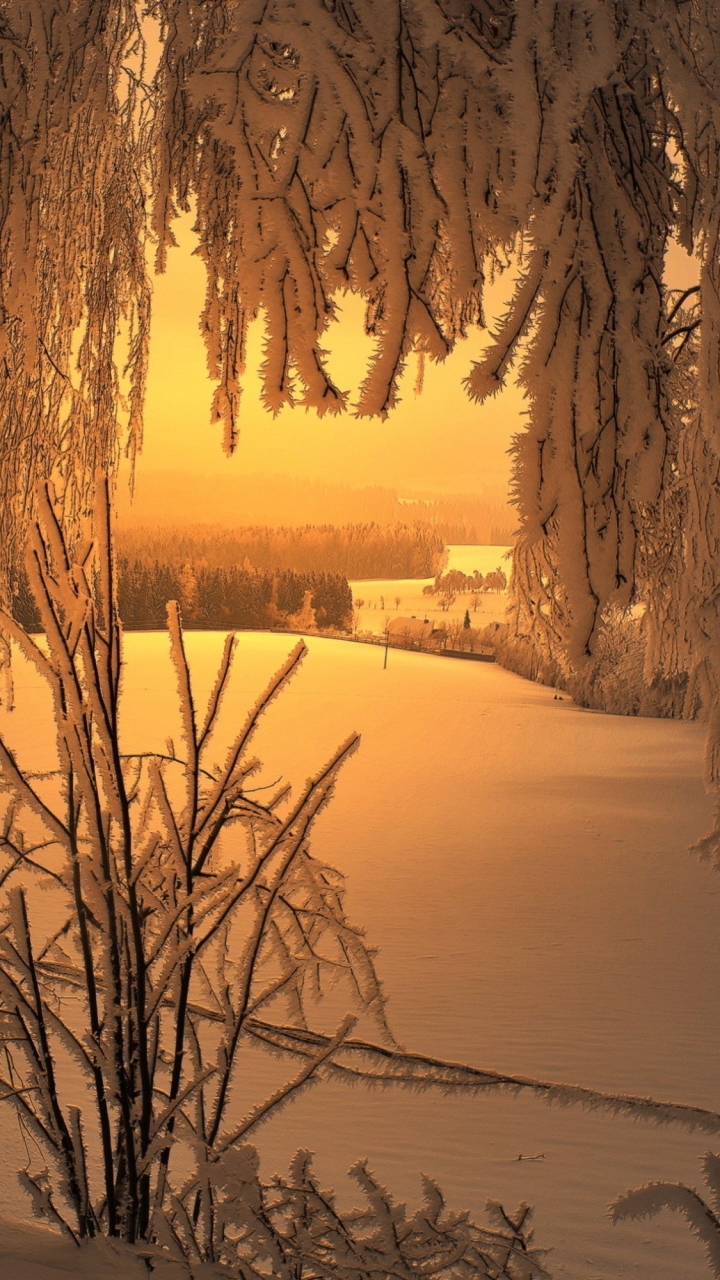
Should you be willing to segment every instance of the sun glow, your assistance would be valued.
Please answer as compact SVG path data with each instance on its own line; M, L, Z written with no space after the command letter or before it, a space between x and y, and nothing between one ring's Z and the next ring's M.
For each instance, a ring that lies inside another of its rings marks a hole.
M205 269L194 252L193 215L183 215L175 225L179 248L169 253L166 273L155 278L151 349L143 450L138 462L138 476L166 468L207 474L238 475L261 472L364 485L376 484L447 491L506 490L511 466L507 452L513 435L522 429L525 401L515 384L481 407L470 403L461 382L481 353L486 339L482 330L464 342L440 365L425 359L422 392L416 395L418 356L409 357L401 385L400 402L386 420L355 417L351 412L320 418L314 410L284 408L274 418L262 405L259 369L264 357L264 324L261 317L250 326L240 412L240 436L235 454L228 459L222 451L222 427L209 421L214 384L207 373L206 355L198 320L205 296ZM332 378L355 399L374 345L363 329L364 302L349 293L337 300L343 323L331 324L324 343ZM509 285L502 276L488 291L488 314L501 307Z

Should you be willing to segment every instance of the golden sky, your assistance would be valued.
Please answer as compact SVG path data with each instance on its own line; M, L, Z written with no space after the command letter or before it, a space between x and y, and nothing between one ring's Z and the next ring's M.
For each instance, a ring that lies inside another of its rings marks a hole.
M386 422L354 418L351 413L320 419L313 410L285 409L274 419L261 404L256 370L262 358L262 321L251 329L241 411L241 435L237 452L230 460L223 455L221 428L208 422L213 385L207 377L204 345L198 326L205 290L204 266L193 254L192 218L188 214L174 224L180 247L170 252L167 273L154 279L153 319L144 447L139 472L168 468L208 474L282 474L361 485L372 484L466 492L505 486L509 470L508 448L512 434L521 427L522 397L515 387L485 406L472 405L462 389L462 380L480 349L480 334L462 344L441 366L426 363L423 394L416 396L417 360L409 360L398 406ZM333 375L343 388L358 388L372 344L362 330L362 302L349 297L343 301L344 323L333 327L327 341Z
M513 434L522 429L524 400L514 384L480 407L469 402L461 383L482 346L481 333L460 344L443 365L426 364L423 392L416 396L417 360L409 360L401 390L401 403L386 422L354 418L351 414L321 419L312 411L285 409L275 419L262 407L256 370L262 357L262 322L251 331L241 413L241 436L236 454L228 460L221 448L221 428L208 422L213 385L207 376L204 346L198 327L205 287L203 263L193 255L192 217L186 214L174 224L180 247L170 252L167 273L154 279L153 320L144 448L138 464L139 475L166 469L209 475L278 474L357 485L377 484L400 488L463 492L504 489L509 475L508 451ZM362 303L350 297L344 301L345 323L335 326L328 339L331 372L342 388L358 387L371 346L362 329ZM668 282L681 288L694 280L693 262L675 245L668 256ZM503 279L489 289L486 308L488 321L501 310L510 281Z

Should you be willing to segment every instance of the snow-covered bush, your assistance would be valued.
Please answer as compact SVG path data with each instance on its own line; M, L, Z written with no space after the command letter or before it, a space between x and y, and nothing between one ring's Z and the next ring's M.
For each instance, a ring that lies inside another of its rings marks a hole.
M369 953L343 913L341 878L312 858L307 841L313 822L331 795L338 770L358 744L352 736L312 779L281 819L277 812L288 788L262 801L249 785L259 766L249 751L259 719L292 677L305 652L299 644L254 705L232 743L221 755L213 736L232 668L235 637L229 636L205 714L196 709L177 605L168 605L171 656L176 670L183 745L169 743L165 753L120 754L118 724L121 654L107 505L98 512L98 559L71 564L48 493L43 495L28 566L48 645L42 648L5 613L2 627L41 672L54 693L58 770L40 781L25 773L4 744L0 743L3 785L9 796L3 821L4 882L27 870L59 887L58 932L39 941L31 927L32 886L9 891L0 941L0 986L5 1040L12 1043L9 1087L24 1122L54 1155L61 1168L61 1197L72 1208L73 1229L80 1238L101 1229L134 1241L166 1221L173 1144L182 1137L206 1163L236 1145L262 1118L263 1110L234 1126L225 1115L245 1019L279 1000L304 1011L329 974L348 973L362 1007L384 1025L383 1002ZM62 1106L55 1081L53 1040L73 1057L90 1095L82 1111ZM87 1133L99 1137L105 1184L99 1197L89 1193ZM274 1106L313 1075L328 1051L321 1052L267 1106ZM28 1174L26 1183L51 1208L51 1190ZM345 1019L333 1044L342 1040L351 1024Z
M293 676L306 651L300 643L270 682L225 750L214 739L232 668L236 637L229 635L205 712L197 708L177 604L168 605L169 647L176 674L182 738L163 752L121 752L122 634L118 619L107 485L101 485L91 542L72 561L47 486L41 491L27 570L46 636L35 642L8 612L1 615L2 630L42 674L52 692L57 736L57 768L41 775L27 771L0 739L3 803L0 837L0 1099L12 1106L43 1158L19 1173L36 1211L77 1243L110 1236L149 1266L175 1260L183 1274L229 1276L323 1274L344 1279L380 1272L458 1278L481 1275L527 1280L544 1274L528 1232L526 1206L513 1218L495 1206L493 1225L485 1229L446 1209L437 1188L427 1183L425 1206L409 1218L361 1165L354 1173L368 1200L364 1211L343 1215L314 1181L306 1152L297 1158L288 1180L260 1181L255 1153L247 1144L257 1126L326 1070L359 1072L334 1060L342 1047L361 1053L361 1073L379 1078L363 1061L375 1048L347 1038L359 1015L373 1021L382 1039L393 1045L371 953L344 913L342 877L314 857L308 843L314 820L331 797L338 772L359 741L352 735L291 801L287 786L263 799L254 782L260 763L249 753L258 722ZM250 1038L291 1060L289 1078L240 1117L232 1110L240 1053ZM342 1001L334 1034L312 1032L318 996L330 987ZM417 1081L417 1063L389 1053L389 1079ZM53 926L38 925L35 909L39 888L53 892ZM438 1076L438 1064L425 1063L426 1074Z
M603 624L594 655L577 669L566 660L546 653L543 646L513 635L508 625L491 624L480 632L483 642L493 646L497 660L508 669L527 678L567 692L579 705L611 714L665 718L695 718L701 711L697 690L686 671L668 677L658 673L648 679L646 618L613 610Z

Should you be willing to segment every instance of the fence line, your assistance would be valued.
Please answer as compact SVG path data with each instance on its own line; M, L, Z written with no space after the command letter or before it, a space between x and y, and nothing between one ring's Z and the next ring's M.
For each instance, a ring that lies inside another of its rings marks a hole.
M379 647L410 652L417 652L433 656L442 656L480 662L496 662L495 654L486 650L482 652L434 647L425 647L420 643L405 644L381 635L346 635L329 632L304 631L287 628L269 628L235 627L217 624L204 624L200 626L184 624L184 631L208 631L287 635L291 635L373 645ZM123 631L128 632L167 632L167 627L152 621L123 623Z

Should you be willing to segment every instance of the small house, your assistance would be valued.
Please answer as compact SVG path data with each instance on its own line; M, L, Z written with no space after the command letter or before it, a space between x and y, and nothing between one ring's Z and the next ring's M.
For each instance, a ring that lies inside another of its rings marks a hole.
M430 620L414 617L399 617L391 620L388 625L387 632L389 642L407 648L435 647L446 640L446 631L444 627L436 627Z

